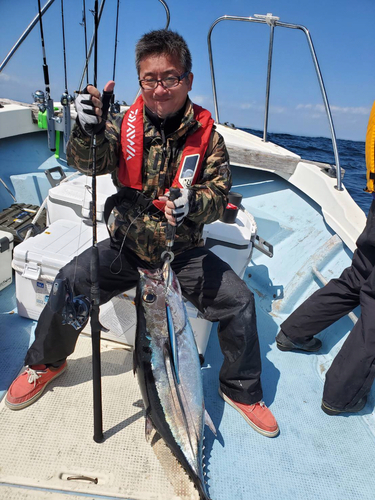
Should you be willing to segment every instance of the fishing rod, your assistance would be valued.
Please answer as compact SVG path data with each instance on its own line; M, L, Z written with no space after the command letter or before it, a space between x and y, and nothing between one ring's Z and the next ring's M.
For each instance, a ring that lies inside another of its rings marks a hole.
M91 326L92 348L93 388L94 431L94 441L100 443L103 439L102 408L101 373L100 350L100 340L101 326L99 320L100 290L99 285L99 253L97 243L97 197L96 180L97 160L96 149L97 143L95 130L92 134L92 223L93 229L92 252L90 265L91 285ZM93 84L97 89L97 64L98 34L99 21L98 6L98 0L95 0L94 16L95 20L94 35L94 67ZM102 113L101 120L106 121L112 93L104 90L102 94Z
M36 91L34 95L34 101L38 104L39 108L42 113L46 110L47 120L47 124L48 144L50 151L55 151L56 149L55 129L54 110L54 105L53 101L50 96L49 78L48 67L46 60L46 54L44 40L42 17L41 7L40 0L38 0L38 4L40 27L41 39L43 58L43 67L45 86L45 94L41 91Z
M63 0L61 0L61 10L62 28L63 50L64 69L65 85L65 90L61 97L60 101L62 105L63 109L64 139L63 146L63 150L66 155L67 144L69 139L71 129L71 119L70 104L74 101L74 97L68 93L68 89L67 76L66 53L65 35L64 20L64 15Z
M91 264L90 268L91 278L91 326L92 348L93 389L94 430L94 434L93 438L95 442L101 442L103 438L102 409L101 376L100 345L100 334L101 328L99 320L99 306L100 300L99 277L99 254L97 244L97 238L96 183L96 135L93 131L92 138L92 218L93 234ZM97 50L98 28L98 0L95 0L94 15L95 20L94 25L94 87L97 87Z
M94 33L91 40L89 50L87 55L85 64L84 68L78 88L78 92L82 91L81 90L84 78L88 71L88 66L94 44L95 38L95 33ZM105 0L102 0L101 4L99 8L99 12L97 18L97 25L99 26L101 18L102 13L104 8Z
M85 60L87 61L88 56L87 39L87 32L86 17L86 13L85 0L83 0L82 15L82 23L79 24L84 27L84 31L85 51ZM86 83L88 86L89 82L88 77L88 72L86 72Z
M114 55L113 72L113 76L112 80L115 81L116 64L117 58L117 54L118 34L118 30L119 12L119 8L120 0L117 0L117 4L116 25L115 36ZM111 100L111 113L115 114L120 112L120 105L119 101L115 101L115 96L113 92Z

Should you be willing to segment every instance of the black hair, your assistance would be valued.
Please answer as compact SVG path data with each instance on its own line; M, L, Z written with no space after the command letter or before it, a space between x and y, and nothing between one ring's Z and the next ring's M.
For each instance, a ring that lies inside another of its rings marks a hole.
M182 68L186 71L191 72L192 64L191 54L186 42L177 32L172 31L165 29L151 31L145 34L140 38L136 45L135 53L136 67L138 74L140 73L140 62L147 57L154 55L163 55L176 56L179 60Z

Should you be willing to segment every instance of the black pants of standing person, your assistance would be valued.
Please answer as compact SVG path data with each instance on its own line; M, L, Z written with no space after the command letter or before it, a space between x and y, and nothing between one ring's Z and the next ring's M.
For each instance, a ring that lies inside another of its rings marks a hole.
M332 280L324 287L316 292L303 303L281 326L282 331L293 341L302 342L307 340L350 312L359 305L361 306L361 315L334 360L326 375L323 397L324 402L333 408L342 409L351 408L365 395L370 391L375 375L375 199L371 205L365 229L358 239L351 266L344 270L340 277Z
M243 404L252 404L262 400L262 390L260 381L261 365L260 353L256 322L254 297L246 285L229 266L209 250L199 247L175 256L171 266L178 277L184 297L197 307L206 319L213 322L219 321L218 332L220 344L225 359L220 371L220 383L222 391L230 398ZM35 341L29 349L25 359L25 365L33 365L44 364L58 366L74 351L79 332L70 325L62 324L61 313L53 313L48 301L41 315L35 333ZM116 249L111 247L110 239L98 243L100 267L99 271L100 303L105 303L115 296L136 286L139 279L138 267L145 268L150 267L132 252L126 249L121 253ZM56 277L61 279L68 277L73 287L75 297L81 294L90 297L90 267L91 249L88 249L65 266Z

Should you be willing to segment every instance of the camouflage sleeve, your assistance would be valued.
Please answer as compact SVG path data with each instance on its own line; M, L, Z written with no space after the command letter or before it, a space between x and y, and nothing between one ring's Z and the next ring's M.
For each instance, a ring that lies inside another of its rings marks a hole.
M230 190L232 183L228 153L222 136L217 131L213 130L207 150L201 173L197 183L192 186L194 193L190 211L187 218L198 224L202 223L205 224L213 222L221 217L227 204L227 196Z
M113 172L116 168L118 164L120 141L120 132L123 115L122 113L108 118L104 132L97 134L96 159L96 164L97 174L99 175ZM92 139L83 132L77 121L72 130L67 147L66 153L68 165L77 169L84 174L91 175L92 169Z

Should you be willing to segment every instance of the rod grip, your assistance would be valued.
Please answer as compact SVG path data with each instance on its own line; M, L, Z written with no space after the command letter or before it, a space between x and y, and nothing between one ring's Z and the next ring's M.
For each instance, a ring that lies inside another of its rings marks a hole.
M176 231L176 226L172 226L169 222L167 225L166 233L166 237L167 245L170 249L173 245ZM181 193L180 188L176 187L171 187L169 191L170 193L169 199L170 201L174 201L181 196Z
M103 89L102 96L102 105L103 103L102 110L102 120L105 122L107 120L109 107L112 99L113 93L113 91L104 91Z

